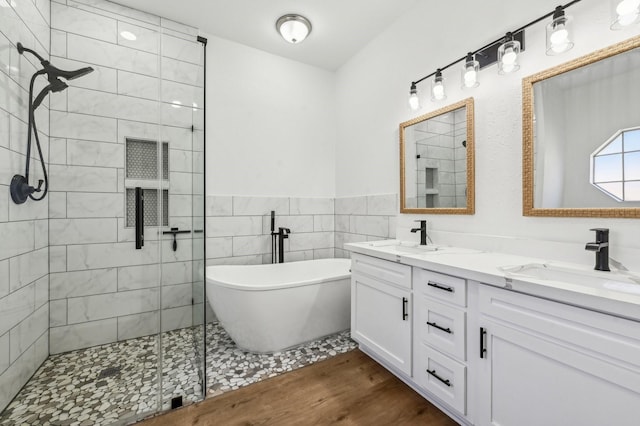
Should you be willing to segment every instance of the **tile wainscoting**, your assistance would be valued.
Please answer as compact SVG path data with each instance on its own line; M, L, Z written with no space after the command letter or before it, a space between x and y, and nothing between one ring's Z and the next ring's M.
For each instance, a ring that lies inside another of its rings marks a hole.
M285 261L293 261L339 257L348 257L348 252L343 250L343 243L391 238L395 238L395 225L398 209L397 194L385 194L368 196L333 198L206 196L207 236L207 264L260 264L271 263L270 211L276 211L275 227L286 227L291 229L290 237L285 242Z

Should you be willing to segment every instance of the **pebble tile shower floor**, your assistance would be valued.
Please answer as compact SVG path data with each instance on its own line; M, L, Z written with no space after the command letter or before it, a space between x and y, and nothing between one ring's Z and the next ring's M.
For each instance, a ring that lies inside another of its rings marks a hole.
M111 424L127 418L153 412L157 398L157 336L149 336L116 343L50 356L13 401L0 416L0 425L44 425L97 426ZM311 342L292 349L272 354L251 354L238 349L218 322L207 325L207 366L208 396L220 394L355 349L356 343L349 338L348 331ZM201 390L194 352L194 329L182 329L163 334L163 409L168 409L173 396L183 396L185 405L196 401Z

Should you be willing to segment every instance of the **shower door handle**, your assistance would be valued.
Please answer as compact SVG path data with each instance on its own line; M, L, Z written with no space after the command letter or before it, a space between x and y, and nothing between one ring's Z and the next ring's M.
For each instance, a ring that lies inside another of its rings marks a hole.
M136 187L135 190L135 241L136 249L141 249L144 245L144 195L142 187Z

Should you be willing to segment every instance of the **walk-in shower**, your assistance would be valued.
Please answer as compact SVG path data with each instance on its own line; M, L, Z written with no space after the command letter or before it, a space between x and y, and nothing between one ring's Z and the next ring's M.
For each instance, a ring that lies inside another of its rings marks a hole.
M28 130L25 169L25 176L17 174L13 176L10 186L10 192L13 203L22 204L29 198L35 201L39 201L45 198L48 191L48 177L35 119L35 111L49 93L60 92L68 88L67 84L59 79L73 80L92 72L93 68L85 67L72 71L64 71L54 66L35 51L24 47L19 41L16 48L21 56L26 52L31 54L39 60L43 68L34 73L30 80L28 104ZM44 179L39 180L37 187L29 185L29 175L32 134L35 140ZM39 93L34 100L34 86L37 77L46 74L49 83ZM39 196L34 196L34 193L43 193Z
M9 7L0 7L0 75L0 191L7 196L4 205L0 199L0 375L0 426L22 424L125 424L165 409L202 400L205 392L204 235L204 92L206 41L195 28L104 0L68 2L6 2ZM136 250L136 187L144 193L144 210L139 218L144 245ZM122 33L136 34L136 41L124 37Z

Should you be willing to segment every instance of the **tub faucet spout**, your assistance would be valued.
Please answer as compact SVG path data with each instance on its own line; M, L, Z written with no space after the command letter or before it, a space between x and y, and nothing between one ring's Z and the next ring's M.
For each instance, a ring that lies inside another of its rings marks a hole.
M278 253L279 251L278 262L280 263L284 263L284 240L288 238L291 231L289 228L280 227L279 226L277 235L278 239Z

